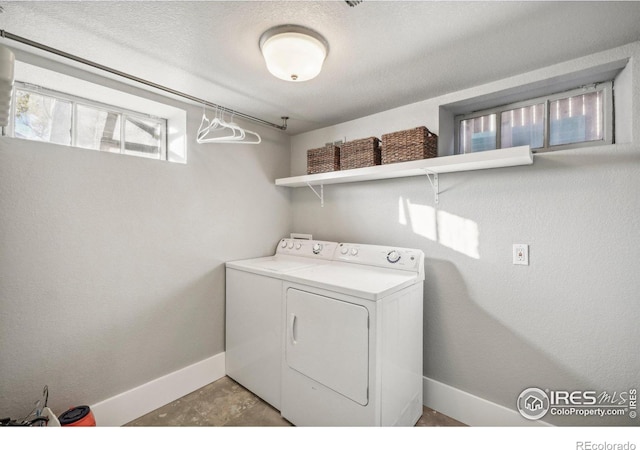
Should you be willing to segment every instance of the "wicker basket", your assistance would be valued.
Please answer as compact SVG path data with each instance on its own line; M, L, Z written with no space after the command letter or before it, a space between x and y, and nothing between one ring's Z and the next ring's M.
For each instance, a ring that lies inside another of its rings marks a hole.
M341 169L344 170L372 166L381 164L380 142L378 138L373 137L360 139L343 143L340 150Z
M307 151L307 173L309 174L329 172L340 170L340 149L336 146L329 144L324 147L315 149L311 149Z
M433 134L426 127L423 126L415 128L382 135L382 164L387 164L405 161L416 160L437 157L437 135Z

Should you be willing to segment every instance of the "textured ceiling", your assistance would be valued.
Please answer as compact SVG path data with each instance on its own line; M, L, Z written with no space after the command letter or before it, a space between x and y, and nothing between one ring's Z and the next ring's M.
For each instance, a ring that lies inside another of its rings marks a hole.
M0 27L7 31L279 124L281 115L291 116L289 133L297 133L345 121L402 105L524 72L640 39L640 2L460 2L380 1L366 0L352 9L344 1L300 2L211 1L53 2L2 2L5 11L0 16ZM301 83L292 83L276 79L268 73L258 47L259 36L269 27L287 23L304 25L321 33L330 42L330 51L322 72L316 79Z

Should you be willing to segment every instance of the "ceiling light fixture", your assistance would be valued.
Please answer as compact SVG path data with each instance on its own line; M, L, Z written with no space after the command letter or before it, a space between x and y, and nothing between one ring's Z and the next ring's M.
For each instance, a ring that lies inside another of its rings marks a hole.
M320 34L306 27L294 25L282 25L270 29L263 33L259 42L269 72L280 79L297 82L313 79L320 73L324 61L328 53L328 43Z

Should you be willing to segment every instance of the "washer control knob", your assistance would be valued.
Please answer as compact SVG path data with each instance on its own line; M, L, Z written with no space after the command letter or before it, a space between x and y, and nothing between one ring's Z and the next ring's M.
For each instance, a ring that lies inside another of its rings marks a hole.
M288 247L289 249L293 249L294 248L294 244L293 242L289 242Z
M342 247L341 250L341 254L346 255L348 252L348 248L344 247Z
M321 243L315 243L312 248L313 253L317 255L318 254L321 252L323 247Z
M296 250L300 250L302 246L302 244L298 242L298 243L295 244L295 246Z
M356 256L358 253L358 249L356 248L352 248L351 250L351 254L352 256Z
M283 249L287 247L287 243L284 239L283 241L282 239L280 247L283 248Z
M399 252L395 250L391 250L393 251L389 251L387 255L387 261L391 263L397 263L401 258L401 256Z

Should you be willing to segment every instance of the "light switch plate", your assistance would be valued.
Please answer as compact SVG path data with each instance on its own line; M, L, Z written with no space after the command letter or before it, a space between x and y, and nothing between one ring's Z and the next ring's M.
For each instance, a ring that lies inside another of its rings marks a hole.
M529 265L529 248L528 244L513 244L513 265Z

